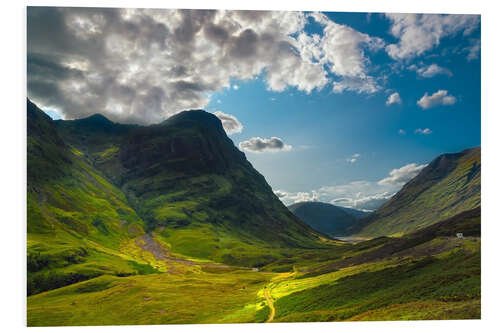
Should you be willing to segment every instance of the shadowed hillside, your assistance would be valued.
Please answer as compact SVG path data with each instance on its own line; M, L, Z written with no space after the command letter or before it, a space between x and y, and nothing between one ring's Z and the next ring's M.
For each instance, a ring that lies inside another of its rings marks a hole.
M341 235L359 219L359 217L366 216L368 213L352 209L340 207L331 204L319 202L302 202L289 205L289 210L314 229L331 236L336 236Z

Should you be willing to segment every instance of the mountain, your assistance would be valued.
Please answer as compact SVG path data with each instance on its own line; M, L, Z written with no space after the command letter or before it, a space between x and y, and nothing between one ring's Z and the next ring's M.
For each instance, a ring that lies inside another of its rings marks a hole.
M351 208L344 207L340 206L335 206L343 210L353 216L357 219L359 219L368 215L372 212L370 211L363 211Z
M368 215L368 213L349 208L339 207L331 204L319 202L300 202L288 206L289 210L314 229L323 233L333 236L342 234L357 221L360 217Z
M170 246L172 251L189 257L245 266L261 266L277 259L281 254L274 253L280 248L314 248L322 245L319 240L325 237L309 227L289 211L274 194L263 176L257 172L227 136L219 119L210 113L200 110L192 110L179 113L159 124L149 126L125 125L114 123L99 115L72 121L57 120L54 124L64 141L82 153L88 162L124 193L127 202L144 222L147 231Z
M439 221L453 216L465 211L480 207L481 201L481 147L477 147L464 150L458 153L450 153L439 156L430 163L414 178L410 181L394 196L377 210L368 216L360 220L348 230L348 233L358 236L367 237L375 237L385 235L401 235L433 224Z
M155 271L142 260L128 255L117 255L125 244L144 234L144 222L128 204L124 194L104 177L100 172L90 165L81 152L67 144L60 136L52 119L28 100L27 105L27 154L28 164L27 187L27 249L28 295L34 294L105 274L112 275L131 275L146 270Z
M464 211L400 237L381 237L356 243L332 240L313 230L287 209L272 192L265 180L251 165L225 134L219 120L204 111L183 112L158 125L144 126L116 124L100 115L73 121L53 121L28 100L27 273L27 326L220 323L358 320L476 319L481 317L481 270L480 207ZM477 182L478 166L471 162L472 171L462 170L471 183ZM450 179L455 186L465 186L461 178L451 177L457 171L450 171L444 179ZM434 197L433 202L442 207L443 203ZM436 180L427 191L441 184ZM449 191L448 196L454 200L455 193ZM464 163L459 159L457 169Z

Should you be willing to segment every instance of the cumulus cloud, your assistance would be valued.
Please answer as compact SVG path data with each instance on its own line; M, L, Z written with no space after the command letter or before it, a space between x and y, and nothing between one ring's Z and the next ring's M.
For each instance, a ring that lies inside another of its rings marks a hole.
M401 98L398 92L395 92L388 96L387 102L386 100L386 105L399 104L403 103L402 102Z
M427 135L433 133L431 132L433 131L428 128L423 129L421 128L417 128L415 131L416 134L420 134Z
M370 60L365 53L370 52L375 52L383 48L385 44L383 40L377 37L373 37L355 30L348 26L336 23L328 19L324 14L318 13L314 13L310 16L324 28L322 37L316 36L309 38L303 37L300 41L310 57L318 60L329 68L331 72L338 77L333 83L333 92L340 93L346 90L361 93L373 93L381 89L380 85L377 81L374 76L370 75Z
M384 192L384 193L377 194L368 196L361 196L360 192L355 198L338 198L330 201L332 204L344 207L356 209L366 211L372 211L377 209L383 204L391 198L395 193Z
M403 185L413 178L419 174L421 170L427 166L426 164L422 165L418 165L414 163L410 163L398 169L394 169L389 172L389 177L383 179L378 182L379 185Z
M27 15L27 38L28 96L43 108L55 110L66 119L78 118L99 112L118 122L156 123L180 111L205 107L210 101L210 94L225 88L239 89L237 85L231 85L232 80L250 80L261 76L269 90L280 92L291 86L308 94L315 89L322 89L333 80L333 91L351 90L361 93L373 93L381 86L370 73L371 68L368 53L383 48L383 41L334 22L322 14L307 14L300 12L203 10L28 7ZM321 35L307 33L305 27L311 18L319 23L322 30Z
M418 68L416 68L416 71L418 75L425 78L429 78L433 77L437 75L446 75L450 77L454 74L448 69L441 67L436 64L431 64L431 65Z
M293 203L304 202L309 202L318 201L318 194L316 191L306 192L301 192L291 193L281 190L275 190L274 193L283 201L288 205Z
M452 36L461 32L466 37L480 25L480 15L451 15L429 14L386 14L386 16L391 22L390 33L399 40L397 43L388 45L384 48L390 57L397 60L408 59L421 55L439 45L442 38Z
M427 92L417 101L417 105L418 105L423 109L428 109L440 105L452 105L456 103L456 99L453 95L448 95L448 90L438 90L433 94L429 96Z
M236 133L241 133L243 129L243 126L235 116L221 112L222 111L216 111L212 113L217 116L221 121L224 129L228 135L230 135Z
M399 129L398 132L398 134L402 135L406 135L406 131L402 129Z
M284 143L282 139L276 137L266 138L254 137L250 139L239 143L239 148L246 151L251 152L258 153L267 152L288 151L292 149L292 146Z
M427 165L419 165L412 163L398 169L394 169L389 172L389 176L378 181L354 181L344 184L337 185L323 186L318 189L307 192L289 192L282 190L275 191L275 194L287 205L297 202L304 201L314 201L329 202L336 205L368 211L376 210L384 203L400 190L402 186L416 176Z

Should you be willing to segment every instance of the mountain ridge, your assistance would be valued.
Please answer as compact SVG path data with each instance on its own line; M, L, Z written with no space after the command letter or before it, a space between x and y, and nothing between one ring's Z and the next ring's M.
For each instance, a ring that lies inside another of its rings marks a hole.
M347 231L350 235L375 237L383 235L397 235L415 230L432 224L467 210L473 209L480 206L481 188L480 183L481 147L472 147L459 152L442 154L429 163L419 174L403 186L401 190L372 214L360 220Z
M146 231L152 233L171 245L175 252L191 257L238 265L263 265L280 257L273 254L278 248L315 248L324 246L320 240L328 237L314 230L291 213L275 195L263 176L256 170L226 134L219 118L202 110L182 111L158 124L146 126L114 123L102 115L94 115L83 119L54 121L57 132L68 146L81 153L81 157L97 170L124 194L127 202L144 222ZM257 248L270 248L270 254L264 255ZM241 252L230 251L236 244L240 244Z

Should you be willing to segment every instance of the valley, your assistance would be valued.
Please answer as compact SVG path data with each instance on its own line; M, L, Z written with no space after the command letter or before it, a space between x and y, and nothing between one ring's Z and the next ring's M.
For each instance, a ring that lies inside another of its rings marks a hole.
M276 197L264 178L228 138L217 117L200 110L182 112L157 125L143 126L117 124L100 115L78 120L54 121L28 100L27 279L27 326L116 325L384 320L476 319L481 317L481 278L480 148L439 157L376 212L355 218L342 211L336 211L343 219L342 225L328 225L323 229L294 214ZM319 217L323 226L338 219L323 219L333 213L313 215L310 211L307 216Z

